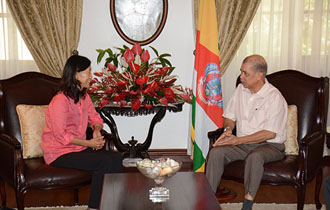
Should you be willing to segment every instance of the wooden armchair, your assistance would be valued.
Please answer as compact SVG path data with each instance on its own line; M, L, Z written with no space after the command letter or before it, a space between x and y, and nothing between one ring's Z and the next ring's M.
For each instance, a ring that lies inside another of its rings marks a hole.
M36 189L41 190L64 189L74 189L74 202L78 204L78 189L83 186L91 183L91 173L89 172L72 169L53 167L45 164L43 158L23 159L22 150L22 140L19 120L16 111L17 104L40 105L48 105L59 84L60 79L49 76L41 73L33 72L27 72L5 80L0 80L0 157L1 161L0 172L0 189L2 206L6 206L5 182L14 188L16 195L16 201L18 210L24 210L24 194L30 190ZM92 131L88 129L87 136L91 136ZM106 140L112 136L104 133Z
M298 111L298 131L299 155L288 155L282 160L270 163L264 164L264 172L261 184L274 185L290 185L296 188L298 199L297 210L303 210L306 188L306 183L312 181L316 176L315 197L316 208L320 209L322 205L319 200L319 195L322 182L322 173L321 164L324 144L326 137L326 129L329 93L329 78L325 77L315 78L294 70L286 70L274 73L267 76L268 81L280 90L289 105L296 104ZM244 175L244 161L236 161L226 165L222 178L237 181L243 183ZM222 133L224 129L220 128L215 131L208 132L208 136L210 140L210 150L213 143Z

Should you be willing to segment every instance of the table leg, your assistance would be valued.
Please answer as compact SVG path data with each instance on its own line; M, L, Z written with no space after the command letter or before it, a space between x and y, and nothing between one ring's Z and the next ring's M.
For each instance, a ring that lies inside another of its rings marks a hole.
M166 108L164 107L159 109L153 118L149 127L149 129L147 137L143 143L137 143L133 135L131 140L124 144L120 139L115 121L109 112L103 110L98 108L96 109L99 113L104 121L109 127L111 131L111 133L115 135L114 143L118 151L123 153L125 157L136 158L134 157L149 158L148 150L150 146L151 145L153 132L155 125L163 119L166 113Z

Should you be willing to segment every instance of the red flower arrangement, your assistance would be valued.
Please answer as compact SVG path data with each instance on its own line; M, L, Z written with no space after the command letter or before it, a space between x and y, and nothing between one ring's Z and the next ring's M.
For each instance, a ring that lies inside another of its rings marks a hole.
M105 60L105 63L102 72L94 72L95 77L92 79L90 88L88 91L94 103L101 108L110 103L115 103L121 106L129 106L135 111L142 107L150 110L153 106L161 104L167 106L172 106L178 103L186 102L191 103L192 99L192 91L188 88L183 89L181 85L174 84L177 79L177 75L170 75L176 67L173 67L168 59L171 55L166 53L160 55L157 50L150 46L157 57L150 60L150 55L148 50L144 49L138 44L134 44L131 49L124 45L123 48L116 48L121 52L115 53L110 49L97 49L98 54L97 63L100 63L106 52L108 56Z

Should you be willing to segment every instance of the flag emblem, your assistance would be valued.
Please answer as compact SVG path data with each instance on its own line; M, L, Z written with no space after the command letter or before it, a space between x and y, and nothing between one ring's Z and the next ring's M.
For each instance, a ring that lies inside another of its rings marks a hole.
M221 82L220 77L221 79L220 69L219 71L218 65L211 63L206 66L205 71L204 77L201 78L198 85L198 89L199 93L198 96L203 103L208 105L215 104L222 108L223 108L222 97L222 93Z

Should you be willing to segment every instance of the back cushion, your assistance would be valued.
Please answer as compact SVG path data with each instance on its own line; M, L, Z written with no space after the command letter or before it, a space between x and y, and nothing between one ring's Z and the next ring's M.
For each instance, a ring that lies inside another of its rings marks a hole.
M23 147L23 159L42 157L43 153L41 146L42 136L43 130L46 124L45 116L45 112L48 106L49 105L36 106L38 105L18 105L16 108L19 119L21 130L22 141Z
M298 155L299 147L297 139L298 128L297 111L297 107L294 105L289 105L288 108L288 116L286 125L287 131L287 140L285 143L285 154L288 155Z

